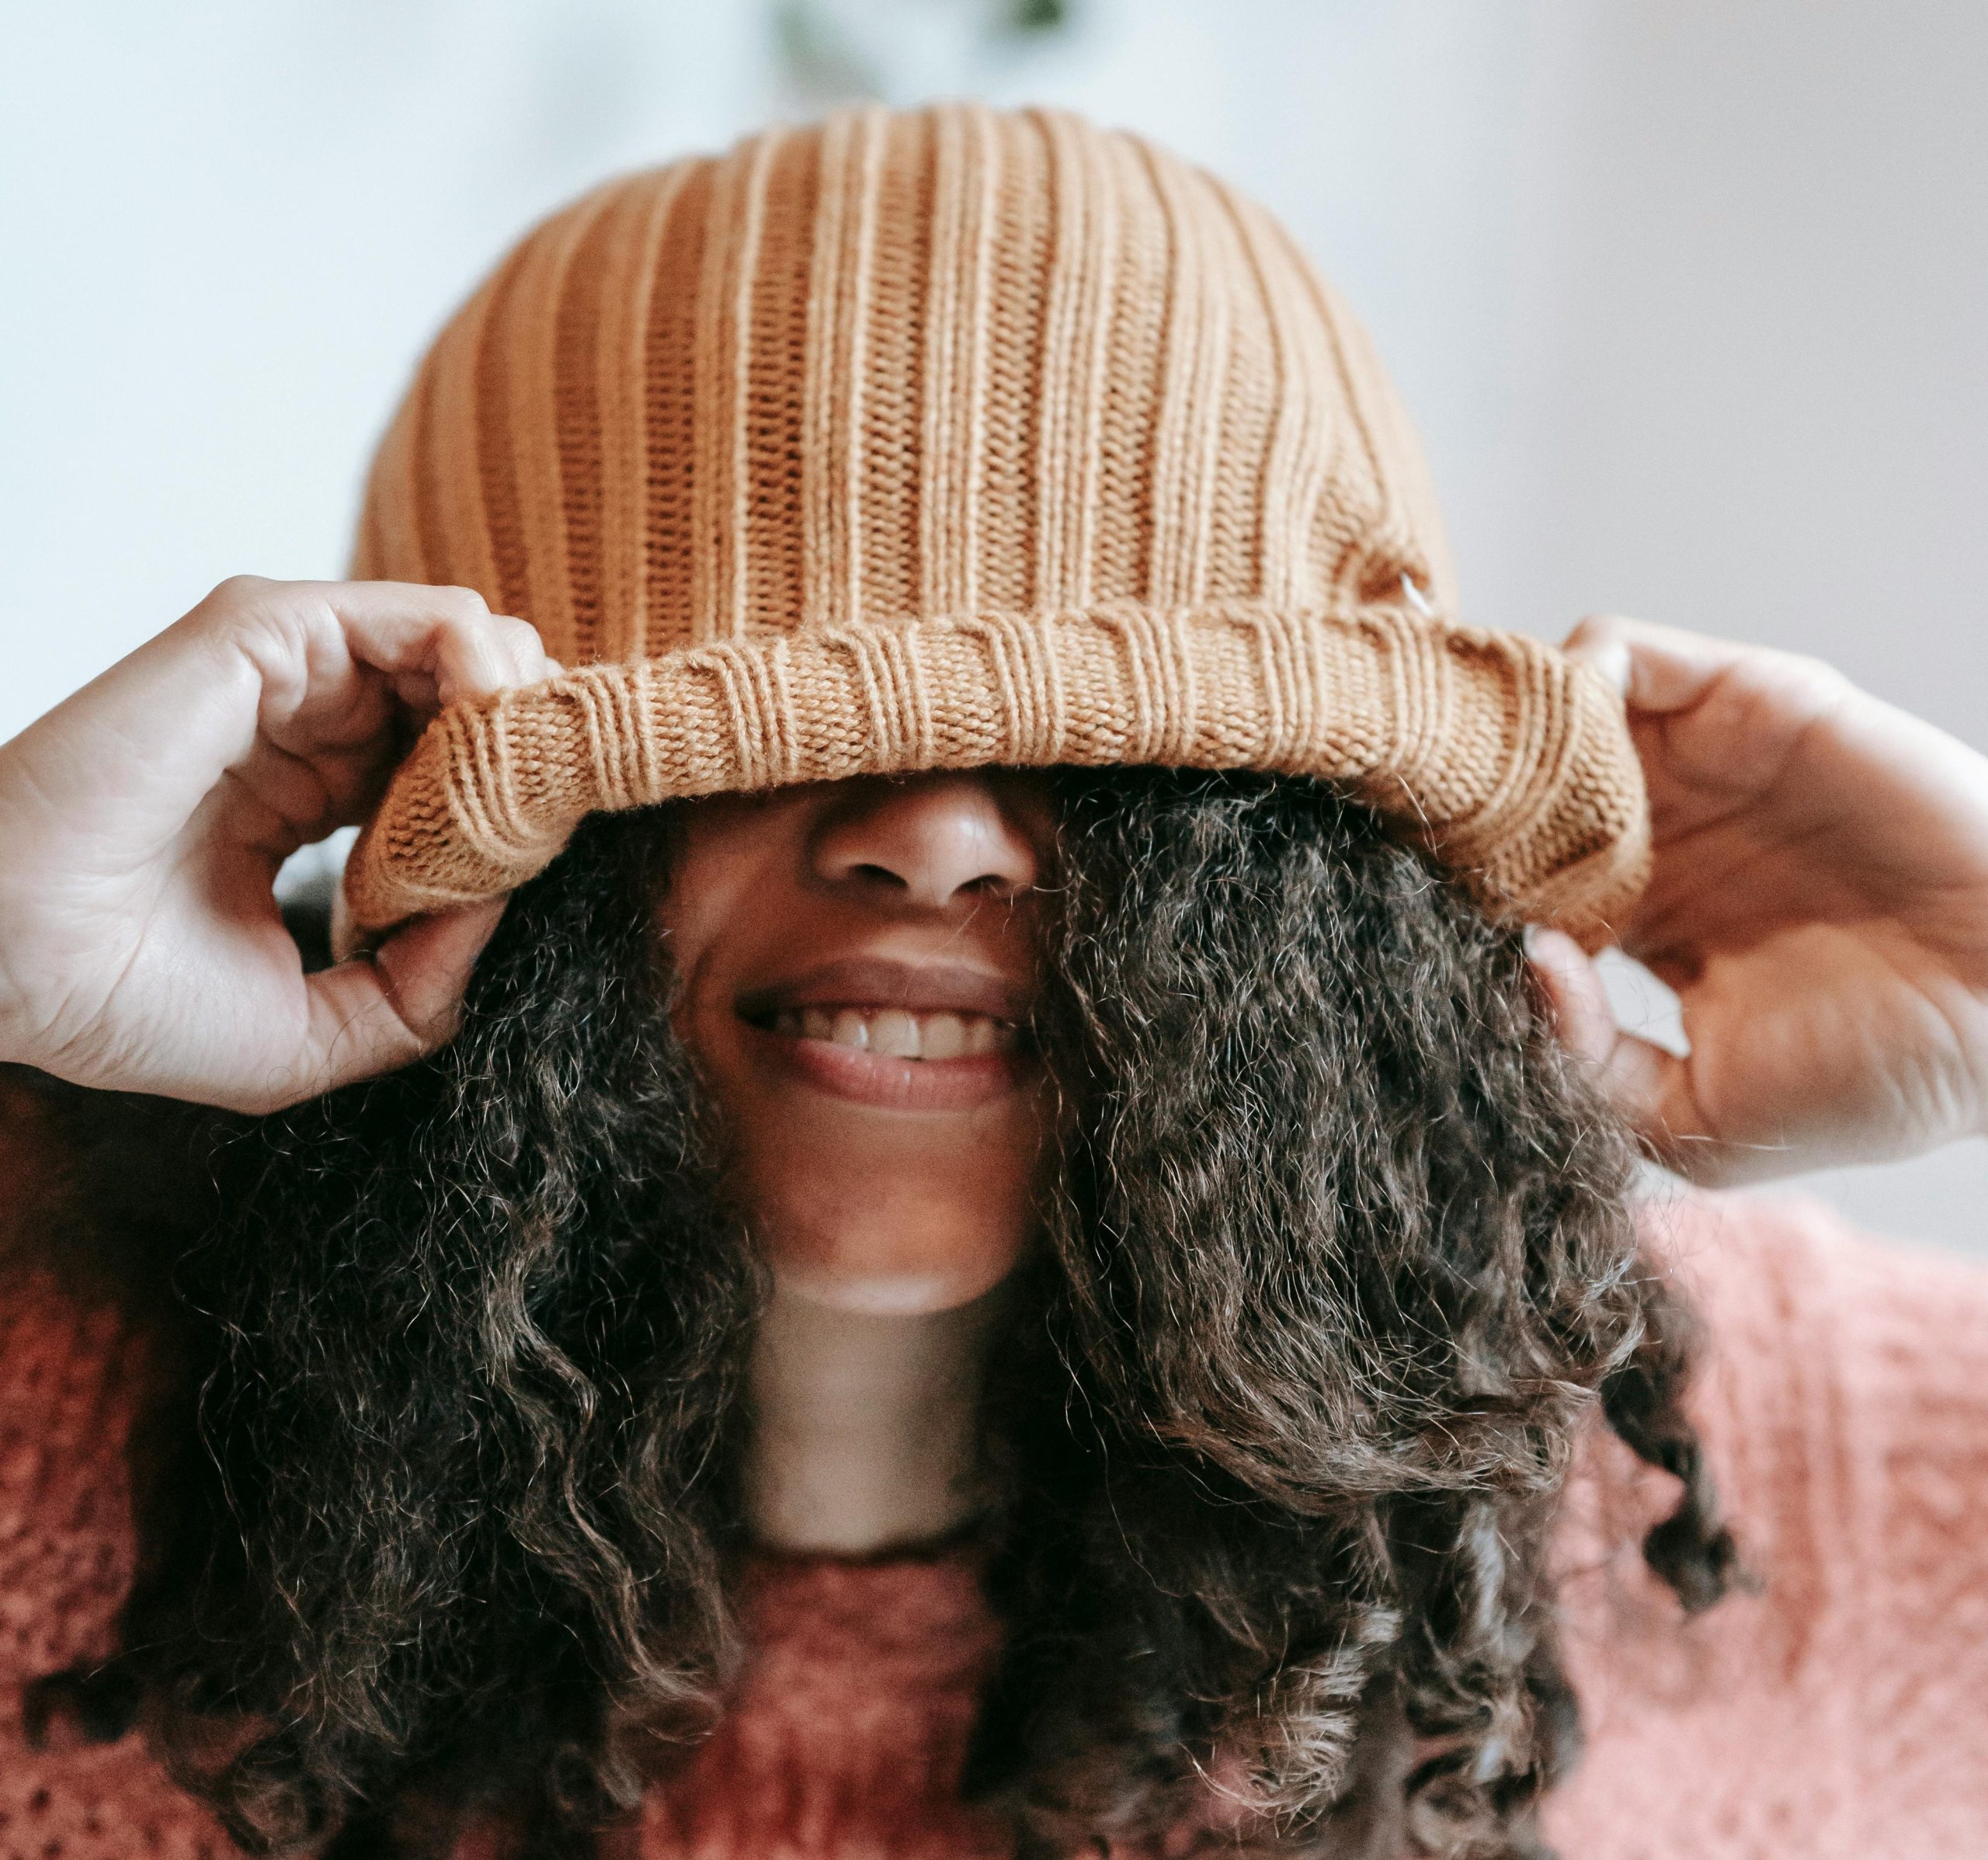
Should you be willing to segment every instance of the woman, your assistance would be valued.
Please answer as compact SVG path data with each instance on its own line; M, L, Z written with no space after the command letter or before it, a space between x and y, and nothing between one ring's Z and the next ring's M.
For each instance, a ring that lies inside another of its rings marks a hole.
M1065 119L955 109L843 118L606 189L533 233L441 336L381 454L352 584L234 583L0 753L0 1055L65 1079L256 1115L134 1121L37 1219L74 1243L23 1257L7 1360L84 1391L82 1412L136 1410L134 1578L101 1452L57 1440L58 1483L92 1496L26 1532L43 1563L104 1559L89 1606L30 1582L16 1843L200 1837L207 1809L252 1849L342 1852L1183 1851L1521 1854L1575 1750L1576 1690L1600 1695L1604 1737L1554 1823L1642 1851L1651 1778L1707 1734L1728 1767L1686 1792L1670 1837L1712 1851L1692 1812L1779 1799L1734 1760L1772 1741L1756 1693L1675 1664L1829 1625L1807 1579L1854 1572L1867 1617L1888 1567L1742 1510L1742 1571L1685 1412L1691 1333L1663 1267L1712 1216L1689 1215L1646 1254L1628 1208L1631 1130L1705 1178L1979 1132L1988 1049L1988 785L1978 758L1801 662L1618 623L1585 630L1572 657L1456 628L1414 445L1355 329L1261 214L1156 151ZM1847 1390L1894 1421L1934 1389L1979 1403L1983 1297L1903 1267L1858 1308L1883 1319L1940 1300L1941 1367L1882 1384L1864 1341L1786 1316L1698 1406L1751 1500L1810 1488L1745 1462L1793 1364L1823 1411ZM1988 1645L1960 1610L1939 1656L1893 1648L1872 1719L1812 1714L1812 1671L1785 1648L1773 1692L1830 1775ZM308 975L268 892L282 857L344 820L370 821L344 885L346 961ZM1582 951L1616 932L1682 987L1694 1050L1684 1062L1614 1034ZM1706 1300L1715 1327L1746 1337L1800 1281L1851 1282L1826 1244L1768 1220ZM219 1200L177 1185L138 1239L118 1145L211 1159ZM1580 1417L1592 1406L1663 1479L1599 1456L1560 1505ZM1952 1483L1969 1451L1921 1428L1879 1452ZM1775 1838L1869 1853L1866 1801ZM1983 1801L1953 1764L1915 1851ZM1923 1479L1880 1493L1899 1542L1925 1540ZM1641 1537L1671 1612L1612 1554ZM1764 1579L1769 1600L1712 1607L1738 1573ZM440 714L398 769L403 718Z

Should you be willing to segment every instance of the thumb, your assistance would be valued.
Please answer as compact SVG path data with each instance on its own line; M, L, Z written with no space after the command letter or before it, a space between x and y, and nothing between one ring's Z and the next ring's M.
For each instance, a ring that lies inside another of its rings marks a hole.
M1620 1030L1598 1071L1605 1097L1649 1152L1676 1173L1703 1186L1722 1186L1744 1178L1743 1150L1722 1139L1712 1127L1698 1097L1690 1056L1680 1056L1656 1043Z
M1597 1066L1604 1066L1620 1033L1598 965L1569 934L1541 926L1529 926L1525 931L1525 950L1533 980L1559 1041L1570 1051Z
M295 1075L284 1083L275 1103L287 1104L405 1066L447 1044L458 1030L464 994L477 960L501 919L506 900L499 898L412 920L373 950L306 978L309 1000L306 1037Z
M1571 937L1557 931L1535 927L1527 932L1527 955L1560 1042L1587 1064L1607 1100L1646 1150L1680 1173L1701 1183L1727 1180L1733 1158L1710 1128L1694 1087L1690 1062L1662 1045L1625 1031L1618 1023L1599 968Z

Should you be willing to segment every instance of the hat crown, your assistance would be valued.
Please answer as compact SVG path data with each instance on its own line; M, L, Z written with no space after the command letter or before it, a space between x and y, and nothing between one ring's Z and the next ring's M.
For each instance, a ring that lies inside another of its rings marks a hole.
M533 624L565 664L655 659L683 646L743 636L975 614L1057 613L1124 600L1165 609L1239 598L1303 609L1399 597L1404 575L1447 606L1448 562L1417 446L1363 332L1268 214L1211 177L1138 138L1058 113L949 104L906 112L855 110L610 183L541 223L514 249L436 339L382 444L369 485L354 572L362 576L463 584Z

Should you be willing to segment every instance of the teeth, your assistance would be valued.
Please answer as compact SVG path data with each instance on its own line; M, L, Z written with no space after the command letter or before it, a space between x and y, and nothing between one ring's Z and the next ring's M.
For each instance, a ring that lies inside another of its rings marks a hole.
M865 1049L871 1045L871 1031L863 1015L853 1009L842 1009L835 1013L828 1037L834 1044Z
M956 1013L937 1013L924 1017L919 1031L921 1057L929 1060L946 1060L961 1056L966 1048L964 1022Z
M935 1061L987 1055L1013 1049L1017 1036L1010 1024L985 1016L941 1012L920 1014L898 1010L811 1007L778 1010L772 1019L773 1031L786 1037L820 1041L893 1058Z
M885 1010L869 1019L869 1047L871 1051L888 1057L915 1059L921 1056L920 1028L916 1017L902 1010Z

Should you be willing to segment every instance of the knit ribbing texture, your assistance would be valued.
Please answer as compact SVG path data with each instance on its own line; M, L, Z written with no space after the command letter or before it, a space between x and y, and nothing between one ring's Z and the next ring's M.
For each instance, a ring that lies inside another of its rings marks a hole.
M354 573L467 587L535 625L565 676L445 711L399 771L347 869L347 899L362 929L507 891L547 864L586 812L715 792L938 768L1147 763L1305 774L1336 781L1456 872L1492 916L1558 923L1591 945L1607 938L1646 874L1647 805L1618 697L1597 674L1529 638L1457 625L1441 527L1416 440L1361 330L1270 215L1219 183L1141 140L1058 113L956 106L852 111L608 184L530 232L437 339L384 441L367 489Z

